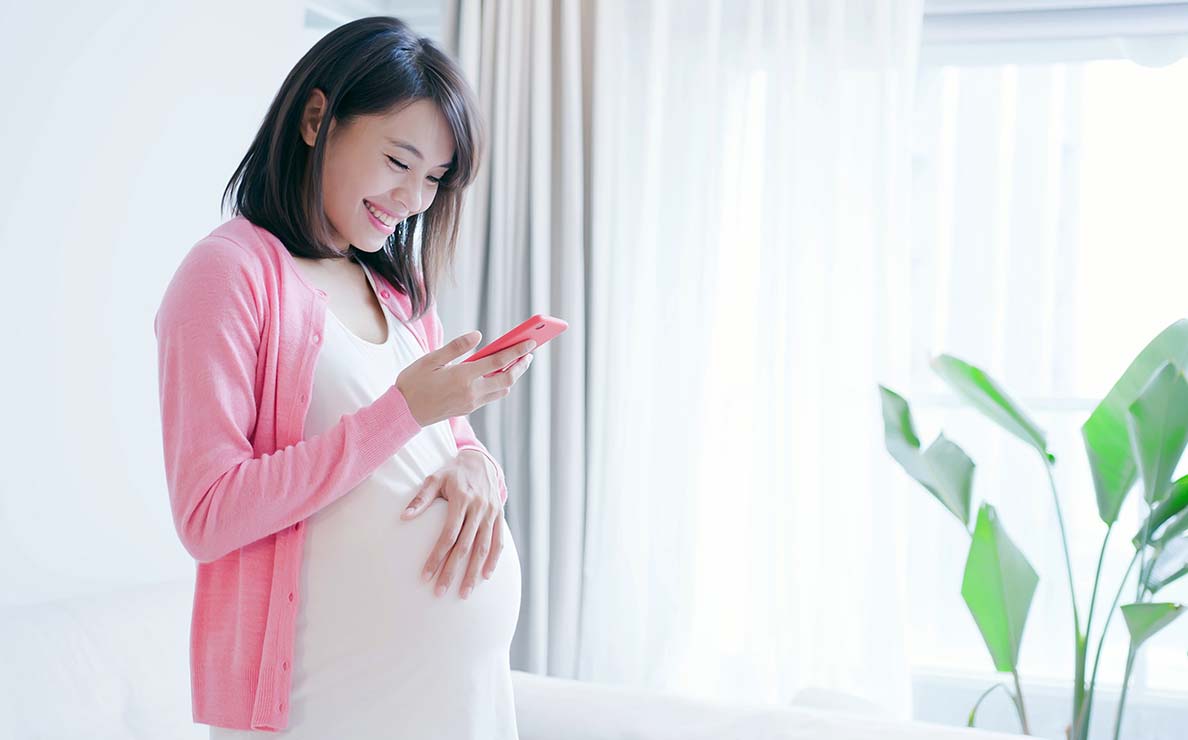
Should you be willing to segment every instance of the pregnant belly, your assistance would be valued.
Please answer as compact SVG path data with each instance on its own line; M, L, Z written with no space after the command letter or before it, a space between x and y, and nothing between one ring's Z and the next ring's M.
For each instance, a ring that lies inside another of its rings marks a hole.
M390 484L370 479L309 519L305 535L295 655L305 672L351 672L366 664L403 673L405 678L432 665L436 671L463 670L477 659L506 659L516 627L521 598L521 575L518 553L506 522L501 519L503 549L489 580L482 579L481 570L467 599L458 595L468 560L456 568L447 591L440 596L433 594L437 581L424 582L420 576L432 549L444 530L449 505L438 497L410 521L399 516L415 492L415 485L405 494L394 493Z

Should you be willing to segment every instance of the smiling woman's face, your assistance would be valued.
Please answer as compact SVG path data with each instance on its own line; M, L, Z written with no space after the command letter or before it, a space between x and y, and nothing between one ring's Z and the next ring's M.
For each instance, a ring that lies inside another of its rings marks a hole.
M333 120L329 131L322 173L323 206L334 233L335 247L344 253L349 245L370 253L380 250L399 222L430 207L439 187L436 181L443 177L454 152L454 143L446 120L437 106L430 100L418 99L394 113L359 117L345 126ZM306 106L302 126L302 136L312 148L326 99L320 90L314 90Z

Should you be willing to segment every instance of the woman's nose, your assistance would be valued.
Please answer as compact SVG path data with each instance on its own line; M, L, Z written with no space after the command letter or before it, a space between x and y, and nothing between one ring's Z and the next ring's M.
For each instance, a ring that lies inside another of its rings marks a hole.
M421 195L420 188L414 187L400 186L394 191L393 200L402 205L404 214L409 215L419 212L421 205Z

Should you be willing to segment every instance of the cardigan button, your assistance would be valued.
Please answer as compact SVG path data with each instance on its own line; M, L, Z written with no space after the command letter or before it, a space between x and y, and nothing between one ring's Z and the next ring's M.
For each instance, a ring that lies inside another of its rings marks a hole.
M282 670L287 670L289 665L287 661L283 661L281 665Z
M314 334L312 338L313 343L316 344L320 341L320 335L318 334Z
M307 398L306 394L302 393L299 397L299 402L304 403L306 402Z
M278 705L278 710L282 712L284 711L285 704L281 701Z
M294 600L294 595L291 591L288 594L288 600L291 602L295 601Z
M385 289L386 290L381 290L381 296L386 299L390 297L390 296L389 292Z

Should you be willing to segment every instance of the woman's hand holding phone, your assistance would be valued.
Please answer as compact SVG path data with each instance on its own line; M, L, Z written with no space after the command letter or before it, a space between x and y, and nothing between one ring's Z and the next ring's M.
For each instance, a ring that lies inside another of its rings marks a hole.
M459 336L410 364L399 374L396 384L406 399L413 416L421 426L425 427L447 418L467 415L490 402L508 396L511 387L527 369L532 359L531 351L537 346L534 340L527 340L472 362L450 363L476 346L481 339L481 333L476 330ZM505 372L494 372L512 363Z
M451 362L477 345L482 333L470 331L417 360L402 371L395 385L405 394L412 415L423 427L449 417L462 416L491 401L505 397L533 360L531 351L564 331L568 325L562 319L537 313L462 362ZM501 552L502 510L494 485L472 482L490 478L489 460L478 452L463 456L462 451L423 483L402 518L412 519L440 495L450 503L448 519L423 572L427 581L441 568L436 591L438 597L448 588L456 569L464 568L461 595L466 599L480 568L488 579ZM475 501L491 501L491 506L476 506ZM496 512L493 517L487 513L489 508Z

